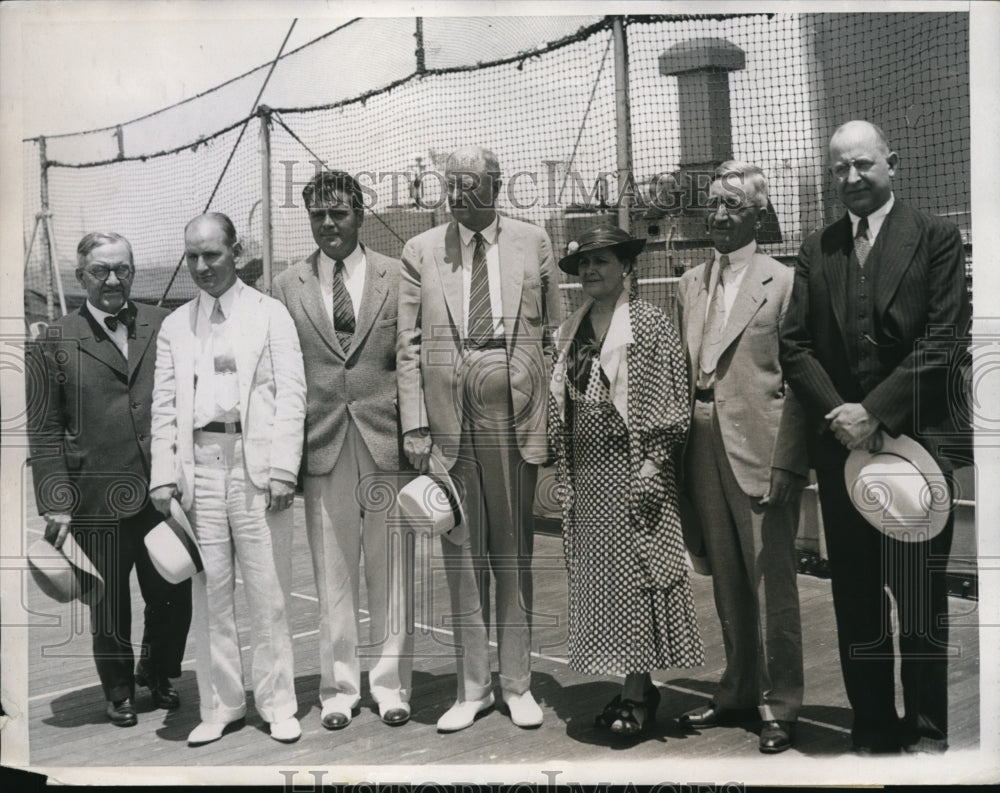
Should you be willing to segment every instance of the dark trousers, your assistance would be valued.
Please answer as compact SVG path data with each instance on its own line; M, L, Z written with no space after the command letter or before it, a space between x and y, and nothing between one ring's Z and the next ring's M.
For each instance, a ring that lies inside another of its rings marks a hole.
M829 558L841 664L846 691L853 710L852 740L858 745L886 750L919 744L940 749L947 747L947 711L948 605L945 571L953 535L953 515L940 535L926 542L900 542L886 537L857 513L847 493L842 467L817 469L819 492ZM895 663L889 598L886 587L896 602L905 716L900 723L895 706Z
M134 566L145 605L143 637L139 653L142 663L152 677L179 677L191 616L191 597L190 580L174 586L164 580L155 569L145 548L144 537L163 518L148 504L139 514L109 524L73 524L74 536L104 579L104 596L91 605L91 627L94 658L106 700L113 701L135 696L134 676L135 658L131 640L132 603L129 578Z

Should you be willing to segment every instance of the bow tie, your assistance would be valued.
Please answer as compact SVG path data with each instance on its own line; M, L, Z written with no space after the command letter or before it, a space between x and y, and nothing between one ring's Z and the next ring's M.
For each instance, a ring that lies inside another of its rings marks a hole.
M118 328L119 323L124 324L130 332L134 325L135 315L129 306L124 306L115 316L108 316L104 317L104 323L109 330L113 332Z

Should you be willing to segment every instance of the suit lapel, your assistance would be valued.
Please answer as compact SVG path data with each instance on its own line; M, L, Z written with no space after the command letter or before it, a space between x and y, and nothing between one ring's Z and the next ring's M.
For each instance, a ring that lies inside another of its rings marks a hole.
M236 363L242 411L242 418L245 423L251 388L258 363L265 345L269 327L268 314L263 305L263 295L250 287L243 287L240 294L234 304L231 320L232 328L226 328L232 331L230 338Z
M86 309L86 303L78 310L81 321L80 334L79 338L81 350L124 376L128 377L128 363L112 340L100 330L96 320Z
M299 298L305 313L324 342L340 357L344 357L344 352L337 338L333 325L324 305L318 275L318 263L321 251L317 250L300 265L298 275L300 284L299 289Z
M895 294L904 274L913 258L914 251L919 241L919 231L906 207L896 203L885 219L876 239L874 253L878 255L877 263L876 282L873 294L876 312L882 316Z
M388 291L386 280L387 271L385 265L374 252L366 251L367 267L361 303L355 331L351 346L351 354L360 349L382 307Z
M831 306L842 335L844 335L846 307L846 295L849 258L853 249L852 227L849 215L845 214L840 222L830 229L830 244L822 244L823 258L823 268L829 294Z
M134 338L129 339L128 348L128 376L130 383L140 363L143 359L153 334L153 329L143 310L137 306L137 312L136 316Z
M747 271L744 275L741 285L726 322L719 351L720 357L728 347L742 332L753 317L766 301L766 284L772 280L770 276L762 281L758 264L757 254L754 254L747 266Z
M444 292L445 298L451 317L454 326L460 330L464 325L462 266L462 255L460 238L457 222L451 221L445 232L444 245L436 247L434 254Z
M517 332L517 322L520 315L521 294L524 275L524 262L523 237L505 231L502 217L498 220L498 246L501 280L501 310L508 349L512 349Z

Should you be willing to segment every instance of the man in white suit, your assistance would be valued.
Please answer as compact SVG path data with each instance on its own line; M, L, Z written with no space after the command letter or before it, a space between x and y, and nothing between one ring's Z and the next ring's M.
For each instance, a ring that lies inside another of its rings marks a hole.
M501 688L513 722L520 727L538 727L544 715L530 693L531 564L533 543L532 509L538 464L547 460L546 414L552 329L560 320L558 278L548 235L537 226L498 215L494 206L501 185L499 164L492 151L472 146L451 153L445 170L452 220L411 239L403 249L399 291L397 373L404 451L417 470L426 471L433 448L462 490L469 536L462 545L441 538L457 639L458 695L456 703L438 720L438 730L449 732L471 726L477 714L493 706L489 657L490 571L496 579L496 614Z
M677 289L680 324L691 371L692 425L685 453L686 488L700 517L728 662L712 702L680 716L680 724L697 729L761 718L760 752L777 753L789 749L803 694L803 667L795 547L800 492L808 472L803 411L784 383L779 359L779 328L790 299L794 270L756 250L756 232L768 207L767 179L760 169L749 164L729 160L720 165L709 191L709 230L716 250L711 261L685 272Z
M188 745L196 746L218 740L226 730L241 722L246 712L240 645L234 614L234 560L239 559L250 615L253 653L252 680L256 706L275 740L289 743L300 738L286 598L291 534L273 531L266 517L291 506L302 449L306 391L301 353L294 325L286 309L278 302L243 284L237 277L236 260L242 251L230 218L215 212L195 217L185 228L185 258L200 295L165 318L158 341L152 411L152 446L151 501L166 515L171 498L178 497L196 532L205 570L193 579L194 620L197 637L196 660L202 722L189 734Z
M361 655L375 657L368 680L383 722L395 727L409 720L413 633L405 624L405 580L399 543L390 542L387 508L373 496L394 491L400 462L395 367L398 262L359 243L358 236L364 217L363 194L355 178L343 171L321 171L302 191L317 250L276 277L272 293L291 313L308 367L304 481L306 524L316 580L320 614L321 723L329 730L348 726L361 699ZM370 642L366 648L360 638L360 580L363 548Z

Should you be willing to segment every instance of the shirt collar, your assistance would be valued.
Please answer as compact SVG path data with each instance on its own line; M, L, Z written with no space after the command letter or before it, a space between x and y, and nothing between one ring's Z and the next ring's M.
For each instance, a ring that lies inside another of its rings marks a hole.
M486 227L479 232L487 243L491 245L495 244L498 232L499 220L499 215L495 215L493 221ZM458 227L461 239L464 246L469 246L476 232L468 228L459 222Z
M881 207L868 215L868 220L870 237L873 241L879 230L884 220L891 210L894 204L894 193L890 191L890 197ZM861 217L848 210L848 214L850 218L852 226L852 238L857 235L857 231L860 218Z
M737 273L747 266L751 260L753 255L756 251L757 245L756 240L753 240L746 245L727 254L729 261L729 268L731 273ZM717 249L714 253L715 265L718 269L720 258L722 255Z
M228 320L230 316L235 302L244 287L242 280L238 276L235 283L218 298L222 308L225 318ZM199 306L199 311L205 318L210 320L216 299L206 292L201 290L199 296L200 301Z
M365 259L363 247L359 242L355 247L342 261L348 274L353 273L355 269L363 263ZM332 273L335 267L336 260L332 259L327 253L320 248L320 258Z
M86 305L88 310L94 319L101 323L107 317L117 317L117 314L112 314L104 311L98 308L88 299ZM123 309L129 305L127 300L123 305Z

